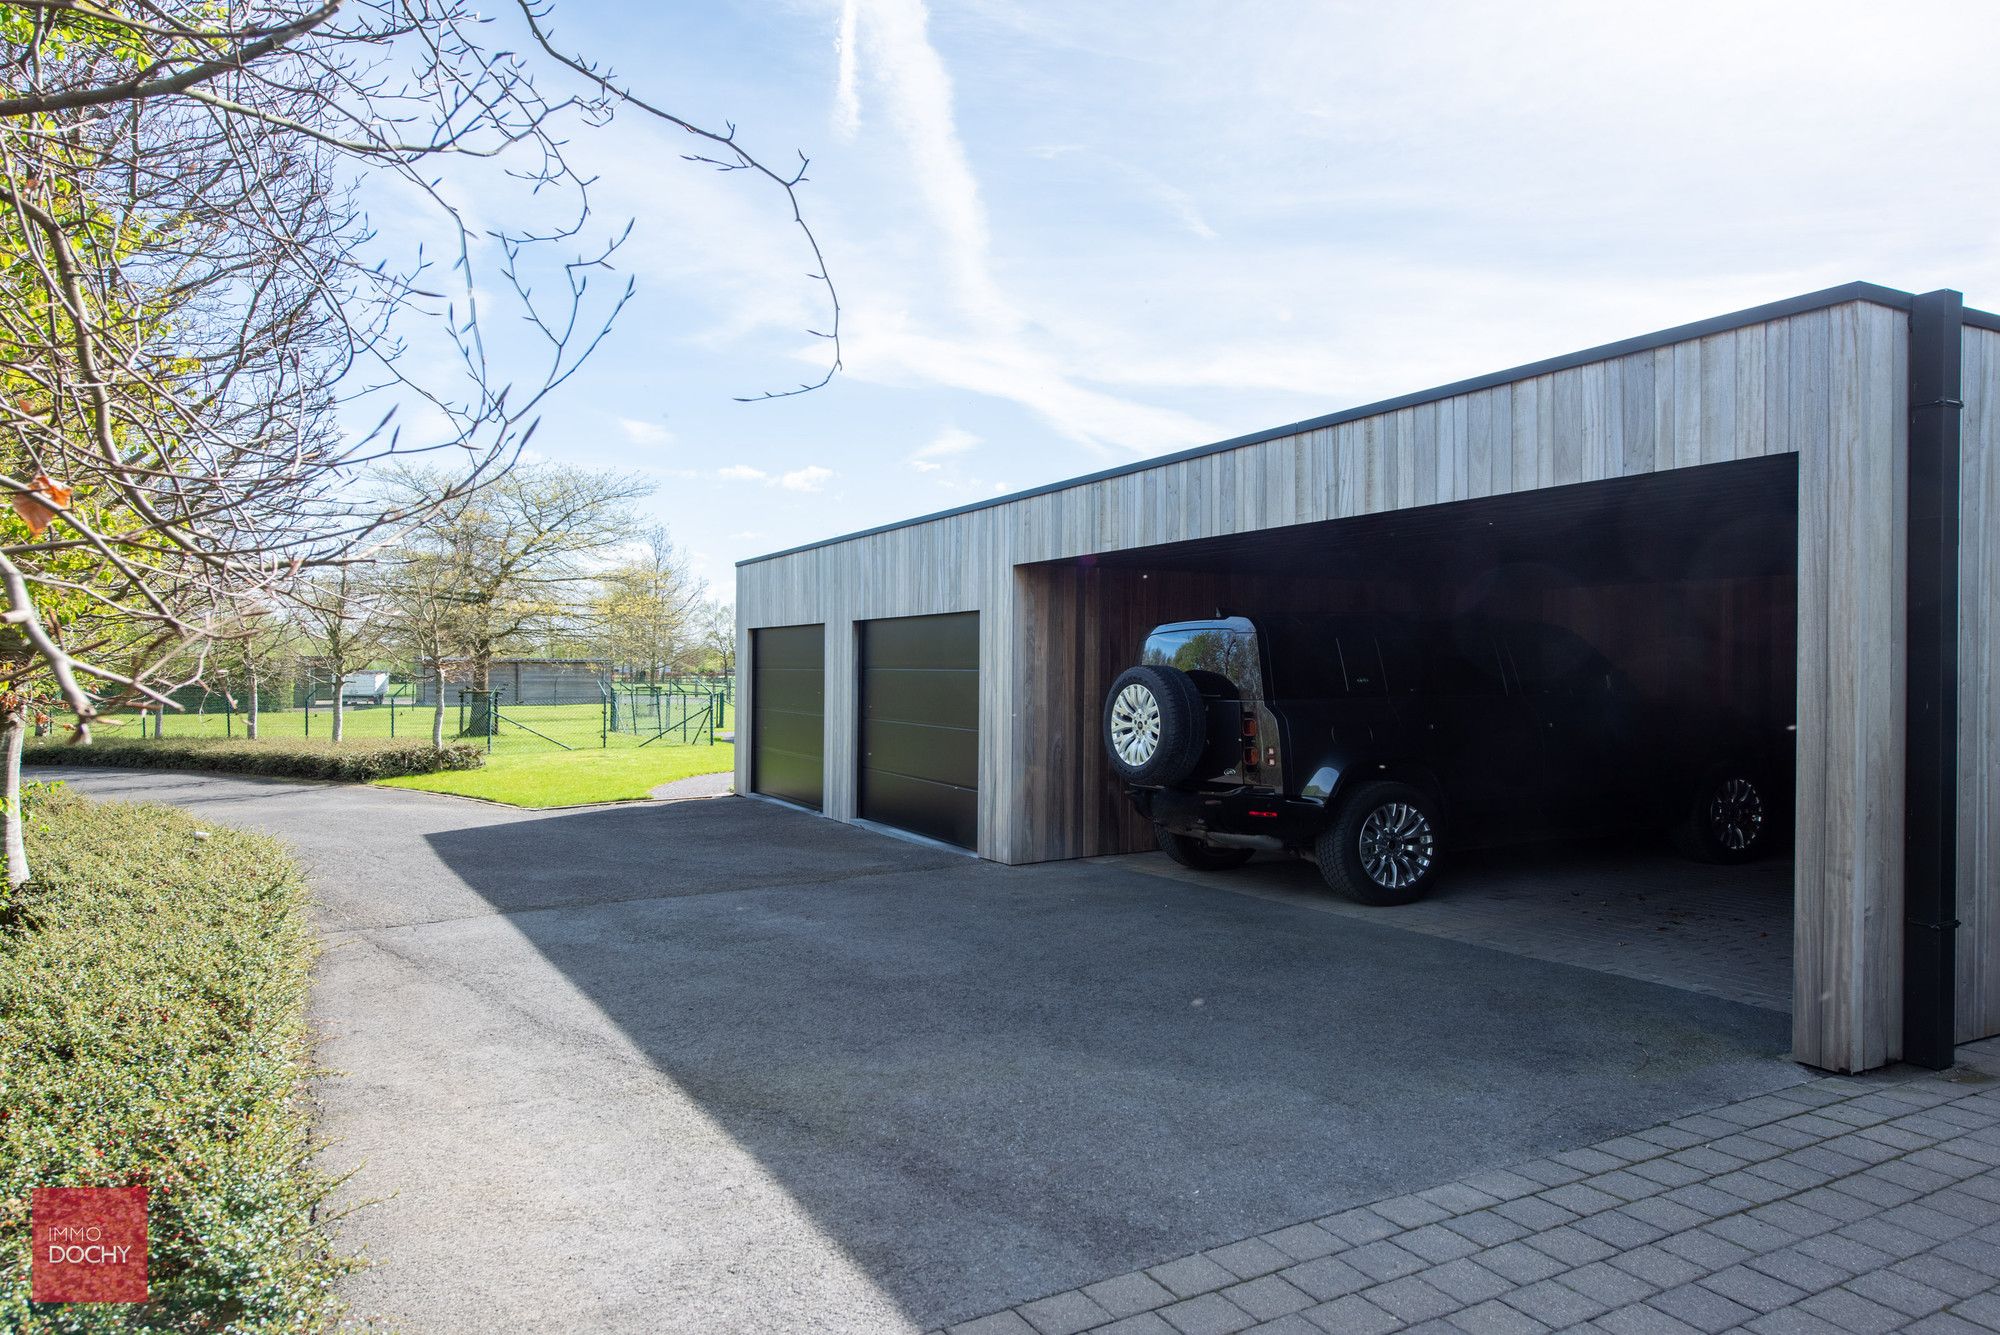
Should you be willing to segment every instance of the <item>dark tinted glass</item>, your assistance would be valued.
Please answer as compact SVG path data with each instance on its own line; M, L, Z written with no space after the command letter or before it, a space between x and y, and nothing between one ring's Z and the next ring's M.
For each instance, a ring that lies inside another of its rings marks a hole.
M1505 695L1505 683L1500 664L1499 647L1492 637L1480 631L1446 627L1432 637L1425 647L1426 689L1433 693L1447 695Z
M1197 683L1211 692L1226 684L1245 696L1261 697L1261 691L1254 638L1221 628L1158 632L1147 639L1142 658L1144 664L1175 667L1196 676ZM1202 681L1204 675L1217 680Z
M1509 628L1506 636L1523 689L1529 693L1572 695L1606 690L1609 665L1592 646L1565 628L1530 623Z

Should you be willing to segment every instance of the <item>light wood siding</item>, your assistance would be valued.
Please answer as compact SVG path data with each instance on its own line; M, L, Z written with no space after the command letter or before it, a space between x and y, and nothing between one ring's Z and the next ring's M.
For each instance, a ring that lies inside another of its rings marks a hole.
M1956 940L1957 1034L1960 1042L2000 1034L2000 644L2000 478L2000 333L1967 327L1962 348L1962 393L1966 405L1962 429L1960 536L1958 838L1957 895L1961 927Z
M1790 333L1787 413L1799 453L1799 657L1795 879L1794 1055L1810 1064L1842 1071L1873 1068L1900 1055L1904 750L1905 545L1902 532L1907 456L1908 317L1883 307L1855 304L1800 318Z
M1127 847L1134 834L1121 813L1097 811L1094 683L1121 636L1151 615L1152 602L1123 588L1124 611L1105 611L1105 577L1082 568L1066 578L1026 568L1090 555L1785 452L1800 454L1798 976L1795 1055L1818 1066L1859 1070L1898 1055L1900 1001L1903 648L1900 510L1906 414L1907 316L1890 306L1857 300L1136 471L740 567L738 610L743 627L825 621L828 720L853 720L855 620L978 610L983 674L979 853L1008 863L1081 856ZM826 814L852 818L855 756L852 722L838 722L827 735ZM1975 869L1992 884L1990 785L1976 827L1988 832ZM1980 1004L1990 1015L2000 988L1983 983ZM739 788L746 785L747 748L739 742Z

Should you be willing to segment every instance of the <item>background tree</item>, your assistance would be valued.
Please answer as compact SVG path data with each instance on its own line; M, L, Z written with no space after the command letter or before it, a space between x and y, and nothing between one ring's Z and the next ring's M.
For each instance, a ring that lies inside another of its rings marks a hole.
M597 643L616 663L645 671L648 681L658 681L663 674L689 667L702 644L706 584L694 577L665 527L654 523L636 533L637 555L620 563L601 577L593 608Z
M434 563L433 570L449 570L462 579L463 615L455 620L472 690L489 690L493 659L518 645L546 645L550 635L588 611L602 569L640 528L631 505L651 493L652 484L631 475L540 463L521 466L476 491L431 508L410 528L401 546L405 557ZM399 470L391 484L397 493L415 499L435 494L439 483L427 469Z
M348 674L367 665L382 648L385 628L381 594L353 566L343 565L304 580L294 596L301 638L310 651L309 665L313 673L322 668L332 677L332 714L331 739L336 745L344 739L344 701ZM312 675L308 676L308 690L317 690Z
M470 582L462 555L451 543L451 530L426 545L399 547L385 559L384 611L387 633L400 655L418 671L429 675L435 694L432 722L432 745L441 749L444 743L446 681L449 664L463 659L472 633Z

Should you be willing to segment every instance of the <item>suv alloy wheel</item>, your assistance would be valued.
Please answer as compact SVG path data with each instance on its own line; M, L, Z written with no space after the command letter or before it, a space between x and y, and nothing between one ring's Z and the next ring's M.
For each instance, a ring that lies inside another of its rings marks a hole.
M1387 780L1361 784L1340 803L1334 817L1321 834L1314 848L1321 873L1330 887L1359 902L1379 906L1404 905L1421 899L1435 883L1440 859L1436 808L1428 796L1412 786Z

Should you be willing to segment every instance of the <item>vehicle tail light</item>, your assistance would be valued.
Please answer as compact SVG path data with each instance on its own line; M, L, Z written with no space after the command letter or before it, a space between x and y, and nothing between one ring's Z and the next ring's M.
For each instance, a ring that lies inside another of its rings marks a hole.
M1256 769L1259 765L1259 754L1256 746L1245 747L1243 762L1245 769Z
M1242 736L1246 738L1254 738L1257 734L1257 718L1255 714L1246 712L1242 717Z
M1266 748L1265 753L1265 763L1269 766L1275 767L1277 763L1277 749L1274 745Z

